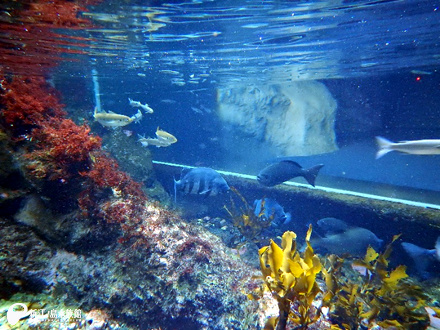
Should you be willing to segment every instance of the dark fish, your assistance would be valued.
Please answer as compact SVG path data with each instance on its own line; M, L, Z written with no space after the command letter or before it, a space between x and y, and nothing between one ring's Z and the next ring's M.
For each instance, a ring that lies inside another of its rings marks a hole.
M174 178L175 202L176 200L177 190L181 191L185 194L195 194L209 196L214 196L220 193L228 191L230 189L227 183L224 179L219 173L214 170L210 168L199 167L187 170L182 170L181 177L177 182Z
M317 165L309 169L304 169L297 163L288 159L283 161L270 165L262 170L258 175L257 178L260 183L267 186L274 186L282 183L296 177L301 176L305 178L310 185L315 186L315 180L317 176L319 171L324 165L322 164Z
M354 227L355 228L350 228L341 233L328 235L322 238L312 238L310 241L312 248L321 253L336 254L336 255L349 254L352 256L360 257L364 257L368 247L369 246L373 247L376 251L382 246L383 240L379 239L375 234L366 228Z
M290 222L291 218L290 213L285 213L283 207L274 200L269 198L262 198L264 199L255 200L253 206L254 204L254 213L256 217L262 220L266 221L270 221L277 225L281 223L286 224Z
M440 237L436 240L435 249L427 249L423 248L411 243L406 242L402 242L401 244L403 248L413 260L417 272L421 277L425 279L430 277L429 271L433 263L438 263L440 260Z
M342 220L336 218L330 217L326 218L324 218L317 221L317 225L320 226L318 227L327 233L338 233L346 231L348 227L347 223Z

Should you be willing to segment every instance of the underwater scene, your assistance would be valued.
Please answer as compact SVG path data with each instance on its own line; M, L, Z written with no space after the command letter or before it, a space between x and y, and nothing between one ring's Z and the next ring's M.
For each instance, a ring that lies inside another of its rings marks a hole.
M2 0L0 10L0 330L31 329L251 330L318 329L440 329L440 2L407 0L311 0L307 1L205 0Z

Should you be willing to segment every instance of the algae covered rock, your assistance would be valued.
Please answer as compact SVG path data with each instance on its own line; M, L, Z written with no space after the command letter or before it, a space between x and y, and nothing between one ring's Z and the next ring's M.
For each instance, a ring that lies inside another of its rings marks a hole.
M237 131L242 132L268 146L273 156L303 156L330 152L337 149L334 126L337 103L324 84L314 81L300 81L283 84L261 85L246 81L219 88L217 97L218 103L218 112L220 119L227 123L232 124Z

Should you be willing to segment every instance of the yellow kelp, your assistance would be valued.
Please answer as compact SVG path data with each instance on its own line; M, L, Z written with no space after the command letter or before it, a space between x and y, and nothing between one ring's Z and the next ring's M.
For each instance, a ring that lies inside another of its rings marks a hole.
M264 228L270 227L273 217L264 221L260 214L264 214L264 202L262 205L261 211L259 215L255 215L254 208L250 206L246 200L236 188L230 187L231 190L239 200L239 204L235 202L233 194L230 194L230 205L229 209L225 204L224 208L231 218L234 225L247 240L253 242L258 243L259 241L258 235L260 235Z
M330 307L330 319L342 325L347 329L358 328L361 324L370 328L377 324L383 328L393 327L395 329L403 329L420 328L427 323L428 318L423 308L426 298L421 289L411 281L406 273L406 267L401 265L392 270L388 270L389 258L392 250L391 245L401 235L396 235L382 254L369 247L364 258L352 262L352 267L361 274L356 283L348 281L342 273L342 261L334 257L328 258L329 268L323 270L328 290L323 300L323 305Z
M279 318L268 320L265 329L274 329L276 324L276 329L285 329L288 321L289 320L299 326L305 328L319 319L321 310L312 308L312 304L317 294L321 291L316 280L316 276L322 271L322 265L318 256L314 254L313 249L309 243L312 230L310 225L306 237L306 248L302 257L296 248L296 233L289 231L285 232L282 237L282 243L280 248L272 239L270 245L264 247L259 250L260 265L265 283L265 287L277 299L279 310ZM295 308L291 307L295 304Z

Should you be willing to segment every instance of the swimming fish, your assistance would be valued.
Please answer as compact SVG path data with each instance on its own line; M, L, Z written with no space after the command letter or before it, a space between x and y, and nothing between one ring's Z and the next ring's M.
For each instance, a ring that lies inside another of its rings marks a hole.
M430 266L435 262L440 262L440 237L436 240L435 249L426 249L411 243L406 242L402 242L401 245L403 248L413 260L417 273L424 278L429 278L429 270Z
M327 233L338 233L346 231L349 227L345 221L336 218L330 217L326 217L328 218L323 218L317 221L317 225L320 226L318 227Z
M376 155L376 159L377 159L392 151L396 151L409 154L420 155L436 155L440 154L440 139L431 139L408 141L403 141L395 143L377 135L376 139L379 149Z
M108 127L120 127L125 126L135 121L138 121L142 118L142 114L139 110L138 113L131 117L130 117L112 112L104 112L106 111L98 112L98 107L95 107L94 114L94 119L100 123L102 125Z
M305 178L310 185L315 186L315 180L317 176L319 171L324 165L322 164L317 165L309 169L304 169L297 163L293 161L289 160L284 160L277 163L270 165L262 170L257 176L257 180L262 184L268 186L274 186L282 183L296 177L301 176Z
M321 253L335 254L338 255L347 254L358 257L364 257L368 247L369 246L373 247L376 251L382 246L383 240L379 239L375 234L366 228L358 227L354 227L346 230L346 231L339 233L326 235L325 237L312 238L310 241L311 246L317 251Z
M129 102L129 104L133 107L141 108L142 109L147 113L153 113L154 111L147 103L145 104L140 103L142 102L131 100L133 99L128 98Z
M153 145L157 147L165 147L169 146L174 143L177 142L177 138L171 134L163 130L161 130L158 126L156 133L155 133L157 138L146 138L142 136L138 136L140 137L138 141L143 145L141 146L145 146Z
M272 221L273 224L277 225L281 223L286 224L291 221L291 217L290 213L285 213L283 207L274 200L269 198L259 199L254 201L254 213L257 218L264 221Z
M174 182L175 202L176 202L177 191L181 191L185 194L194 194L208 196L214 196L227 191L230 189L226 181L219 173L212 169L203 167L197 167L199 168L186 169L182 170L181 177L177 182L174 178Z
M158 126L156 132L157 133L155 133L158 139L164 141L168 142L170 144L177 142L177 138L171 134L163 130L161 130Z

